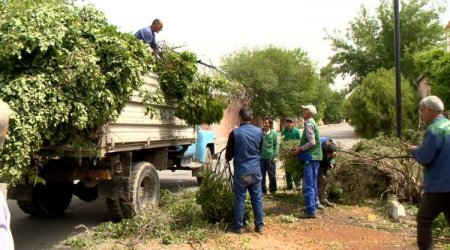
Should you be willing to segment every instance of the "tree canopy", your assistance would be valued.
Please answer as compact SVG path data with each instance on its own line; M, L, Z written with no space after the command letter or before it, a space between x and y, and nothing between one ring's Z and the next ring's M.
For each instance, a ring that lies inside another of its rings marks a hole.
M246 90L252 97L252 101L251 105L256 115L274 117L284 117L299 114L300 105L309 103L318 104L318 76L314 65L305 51L298 49L290 50L271 46L263 49L244 49L233 54L224 59L222 67L229 75L243 85Z
M427 51L425 51L417 55L416 60L418 66L425 74L428 78L428 80L431 85L431 90L432 94L440 97L444 103L446 109L450 109L450 53L441 48L434 48Z
M370 138L376 137L381 133L389 136L394 135L396 126L396 112L395 78L395 74L393 70L380 69L375 72L369 73L359 86L357 86L344 105L344 110L351 123L355 128L357 134L363 137ZM413 129L418 123L417 109L418 103L418 97L416 92L406 80L402 77L402 118L404 131L408 129Z
M334 54L331 58L331 62L339 74L346 74L352 77L353 81L349 87L351 90L357 87L369 73L374 72L380 68L390 69L395 66L394 33L394 22L393 5L392 1L382 0L376 11L376 15L371 15L366 7L362 6L359 14L351 23L345 34L338 32L332 35L329 34L327 38L331 41ZM401 53L402 73L406 78L412 82L420 73L414 63L414 54L429 47L443 42L445 38L444 33L444 27L440 24L439 15L446 9L436 1L424 0L403 0L401 3L400 18L401 34Z

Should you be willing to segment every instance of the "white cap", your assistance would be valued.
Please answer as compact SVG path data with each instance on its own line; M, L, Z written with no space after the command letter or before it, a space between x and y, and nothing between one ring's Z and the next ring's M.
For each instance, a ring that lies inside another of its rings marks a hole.
M309 105L303 105L301 106L303 110L304 109L308 109L311 113L313 115L317 115L317 110L315 106L311 104L307 104Z

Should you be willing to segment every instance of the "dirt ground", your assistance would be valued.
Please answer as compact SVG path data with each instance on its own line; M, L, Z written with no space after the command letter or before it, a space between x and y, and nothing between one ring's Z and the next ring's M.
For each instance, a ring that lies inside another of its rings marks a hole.
M254 232L251 227L246 228L245 232L241 235L237 235L232 233L224 233L204 243L195 242L190 244L166 246L162 246L155 242L150 242L141 248L144 249L375 249L415 249L415 234L412 228L406 225L389 221L382 217L378 216L376 212L371 208L367 207L357 207L339 206L339 207L326 210L315 219L299 219L295 216L271 215L266 217L264 233L261 235Z
M306 249L311 250L332 249L336 250L343 249L362 249L366 250L391 249L417 249L416 242L416 229L415 216L412 211L407 209L407 216L396 222L389 218L384 210L375 201L364 206L350 206L340 205L320 211L316 219L299 219L303 202L300 194L296 191L287 191L282 189L278 193L264 196L265 228L263 235L253 232L253 226L247 226L243 234L239 235L222 231L210 236L206 242L191 242L186 244L164 245L155 240L138 245L134 249L240 249ZM450 250L450 239L439 240L434 249ZM123 249L120 245L114 244L100 249Z

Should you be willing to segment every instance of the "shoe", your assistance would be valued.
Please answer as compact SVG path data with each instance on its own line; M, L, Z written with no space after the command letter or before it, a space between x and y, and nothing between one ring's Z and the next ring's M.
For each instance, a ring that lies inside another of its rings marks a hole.
M315 219L316 217L316 215L314 214L309 213L305 211L306 212L304 212L301 214L300 214L299 218L304 219Z
M243 232L242 228L236 228L232 226L231 226L227 228L226 231L228 233L243 234Z
M260 226L255 227L255 232L261 234L263 234L264 230L264 226L262 225Z
M320 210L324 210L325 208L321 203L317 203L316 206L317 209Z
M321 202L321 203L328 207L335 207L336 205L335 204L331 202L326 199Z

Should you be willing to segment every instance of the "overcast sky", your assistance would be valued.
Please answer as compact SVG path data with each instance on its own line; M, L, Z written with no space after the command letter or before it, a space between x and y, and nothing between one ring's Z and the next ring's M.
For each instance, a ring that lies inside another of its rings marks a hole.
M326 65L332 53L329 42L324 39L326 31L331 32L336 29L344 31L360 10L361 5L365 5L375 14L374 8L379 5L379 0L244 0L210 1L204 0L162 0L158 1L140 0L115 1L107 0L87 0L105 13L110 23L117 25L123 31L133 33L139 29L149 25L154 18L159 18L164 21L164 29L156 37L157 41L163 40L173 45L184 45L190 50L196 53L200 59L206 62L210 61L216 65L220 65L220 59L230 53L245 47L261 47L272 45L288 48L301 48L308 52L309 56L320 67ZM450 12L448 9L441 21L444 26L450 19Z

